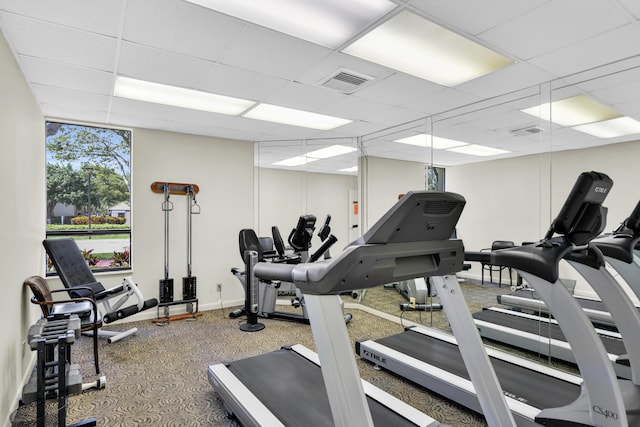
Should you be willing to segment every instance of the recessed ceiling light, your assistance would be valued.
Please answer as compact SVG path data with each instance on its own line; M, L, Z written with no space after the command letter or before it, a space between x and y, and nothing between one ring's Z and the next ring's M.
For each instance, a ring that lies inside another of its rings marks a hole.
M254 104L255 102L206 92L172 86L134 79L121 76L117 76L114 88L114 96L178 107L231 115L238 115Z
M593 135L600 138L611 138L633 134L640 134L640 122L639 122L627 116L614 119L583 125L573 127L573 129Z
M335 145L328 147L313 151L307 153L306 156L318 159L323 159L349 153L356 151L356 148L342 145Z
M489 156L507 153L510 151L474 144L467 145L453 148L452 148L447 151L451 151L464 154L478 156Z
M187 1L299 38L331 48L336 48L343 44L370 25L395 8L396 4L387 0L325 0L321 1L307 0L187 0Z
M282 166L297 166L304 165L311 162L319 160L315 158L309 158L305 156L296 156L291 158L290 158L280 161L273 163L273 165Z
M617 118L623 116L620 113L598 102L585 94L559 100L522 110L523 112L563 126L575 126L595 122Z
M393 141L395 142L423 147L431 147L433 142L433 149L447 149L459 146L467 145L467 143L459 141L435 136L431 137L430 135L424 134L415 135L397 140Z
M462 36L406 10L399 13L355 41L342 50L345 53L446 86L454 86L505 67L513 63L511 59L504 56Z
M243 115L243 117L290 125L322 130L329 130L351 122L350 120L304 111L267 104L260 104Z

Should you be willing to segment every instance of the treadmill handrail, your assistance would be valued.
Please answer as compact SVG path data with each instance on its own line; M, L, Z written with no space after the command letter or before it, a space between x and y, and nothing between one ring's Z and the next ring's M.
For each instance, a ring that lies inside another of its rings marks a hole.
M443 240L445 241L394 243L385 244L357 245L348 247L338 256L329 261L291 265L259 263L255 266L255 275L261 279L279 280L292 282L306 294L330 295L352 290L368 288L392 282L420 277L452 274L462 269L464 254L464 248L461 240Z

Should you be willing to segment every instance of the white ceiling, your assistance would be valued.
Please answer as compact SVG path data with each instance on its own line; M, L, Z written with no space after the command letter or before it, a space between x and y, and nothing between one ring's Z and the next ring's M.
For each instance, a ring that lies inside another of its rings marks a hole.
M555 150L573 149L638 139L638 135L604 140L541 121L519 111L549 100L584 93L640 121L640 2L636 0L395 0L397 7L383 21L406 8L499 52L516 61L511 66L452 88L448 88L341 53L339 48L333 50L179 0L0 0L0 26L46 118L153 129L252 141L272 141L258 146L256 161L264 166L292 155L336 143L356 145L359 136L367 154L398 159L424 161L446 166ZM115 76L119 75L346 118L354 121L331 131L321 131L245 118L158 105L112 96ZM392 143L394 139L433 129L434 135L505 149L510 153L488 157L477 157ZM319 86L326 77L341 68L372 76L373 80L350 94ZM356 164L357 152L308 164L306 170L330 173ZM537 135L515 136L512 130L539 126L545 130Z

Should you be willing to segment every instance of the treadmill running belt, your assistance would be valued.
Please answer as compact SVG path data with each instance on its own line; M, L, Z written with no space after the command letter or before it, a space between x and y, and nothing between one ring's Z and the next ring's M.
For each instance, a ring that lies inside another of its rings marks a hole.
M537 408L546 408L564 406L574 401L580 393L580 387L555 378L537 373L525 368L491 357L492 364L505 394L506 395ZM457 346L413 331L409 330L402 333L377 340L378 343L391 348L419 360L447 371L468 380L469 376Z
M485 310L473 314L474 319L482 320L491 323L542 336L566 342L566 338L557 324L551 324L547 322L542 322L513 315L497 312L490 310ZM604 335L599 335L608 354L618 355L627 354L622 340Z
M227 367L268 409L286 425L323 426L330 427L334 426L329 403L321 371L317 365L291 350L283 349L233 362ZM386 426L416 426L371 398L367 398L372 417L375 425Z

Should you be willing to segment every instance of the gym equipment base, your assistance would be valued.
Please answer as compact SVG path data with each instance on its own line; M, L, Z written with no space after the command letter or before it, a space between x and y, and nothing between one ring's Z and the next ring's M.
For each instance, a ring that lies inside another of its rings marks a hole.
M152 320L153 323L158 324L165 324L174 321L189 319L195 319L198 317L202 316L202 312L196 312L194 313L185 313L173 315L166 317L157 318Z

